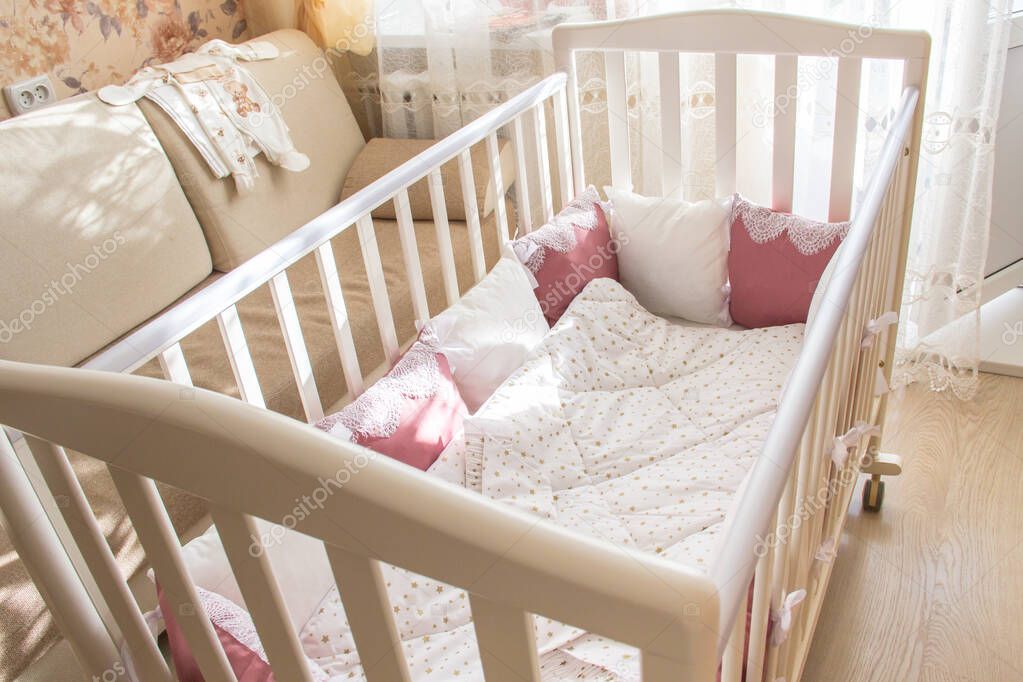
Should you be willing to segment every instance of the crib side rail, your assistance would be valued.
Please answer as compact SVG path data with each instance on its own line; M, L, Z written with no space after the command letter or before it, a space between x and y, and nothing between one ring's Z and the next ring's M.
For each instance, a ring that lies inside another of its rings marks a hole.
M867 59L904 61L908 73L925 69L930 50L930 37L926 32L853 25L788 14L740 9L716 9L668 13L609 21L561 24L552 31L556 65L568 74L567 92L572 131L572 168L577 192L586 186L580 95L582 88L576 55L586 52L603 54L606 85L610 170L615 186L631 185L630 136L636 138L638 131L631 131L634 98L629 96L626 54L657 53L660 97L661 140L643 139L643 143L660 149L663 191L665 195L683 195L682 159L693 152L682 148L680 122L686 115L684 101L689 95L679 91L679 55L705 54L714 55L714 157L716 194L720 197L735 192L737 171L738 55L771 55L775 61L774 98L768 115L773 124L772 203L776 210L791 211L796 137L796 107L791 103L799 89L798 59L824 57L838 61L838 91L836 106L833 167L830 187L831 220L846 220L850 215L861 65Z
M524 614L537 613L641 648L648 682L711 678L716 665L713 654L718 608L714 583L701 573L650 555L578 535L475 494L423 476L410 476L402 465L255 406L205 390L185 390L169 382L120 374L0 362L0 412L5 422L35 437L82 451L108 464L156 573L208 680L232 680L182 564L179 546L151 481L162 481L208 500L233 568L279 679L310 679L264 554L251 548L264 541L252 526L254 516L275 522L294 514L295 500L337 480L339 471L354 471L345 484L332 487L319 509L298 521L295 530L325 541L359 649L370 660L388 660L370 668L370 680L408 679L390 605L379 574L379 562L396 565L470 591L473 611L482 616L476 624L488 680L516 679L494 661L531 647L533 624ZM534 656L511 663L538 681Z
M825 584L863 453L869 426L879 418L875 389L879 367L894 341L892 334L875 341L871 325L900 300L900 265L912 210L912 163L919 140L919 89L910 86L905 92L864 201L838 254L835 270L825 289L824 302L806 335L804 346L789 378L774 421L723 541L711 573L719 586L722 609L721 645L728 641L735 616L739 611L755 574L754 601L771 614L773 644L764 655L765 679L774 679L774 670L791 665L796 646L781 647L792 634L809 635L813 619L793 619L794 627L780 636L778 622L786 612L791 616L795 603L786 599L801 590Z
M390 201L394 204L401 255L415 319L421 322L429 318L426 286L409 203L408 187L419 181L427 182L437 240L444 295L449 305L461 296L441 166L450 161L457 163L474 282L486 273L481 220L470 153L474 145L484 145L494 200L493 224L498 244L508 240L512 229L503 199L507 188L501 173L498 136L506 136L514 148L521 187L515 194L518 215L529 216L528 176L545 178L545 214L554 210L547 163L550 153L562 178L571 177L564 75L556 74L520 93L321 215L274 245L84 363L83 368L128 373L157 358L165 377L190 392L193 383L181 341L204 324L215 319L241 398L252 406L267 406L237 304L262 285L269 288L304 415L311 423L323 416L323 406L288 276L288 268L313 253L349 397L357 397L377 371L360 365L332 240L348 230L356 230L385 365L397 359L401 347L377 239L378 229L371 212ZM7 517L49 517L70 559L69 572L37 571L33 576L44 595L62 593L82 586L46 584L78 571L111 637L102 643L94 628L77 628L64 634L90 641L80 649L108 650L124 641L134 655L135 664L145 679L166 679L168 673L91 510L63 449L7 428L0 436L17 465L40 474L14 481L25 488L23 496L0 499ZM119 473L112 467L122 498L135 500L136 515L155 549L150 561L175 567L174 553L161 552L162 540L173 536L150 478ZM21 542L16 548L30 566L44 566L55 549ZM194 650L219 672L207 679L223 679L227 665L216 647L200 644ZM68 605L47 598L49 608L60 619ZM209 627L194 626L190 635L208 641ZM562 183L561 205L570 201L570 187ZM179 583L182 599L194 598L184 581ZM549 139L546 122L553 119L554 137Z
M571 177L564 103L565 74L555 73L458 130L317 217L278 242L156 318L82 365L89 369L130 372L172 348L180 340L231 307L259 287L272 281L296 262L314 251L325 260L330 250L330 240L349 229L358 229L368 270L376 270L380 263L374 244L369 242L372 211L393 200L401 231L411 225L407 189L425 177L429 183L435 219L439 230L449 227L439 168L449 161L458 159L468 226L475 240L481 227L468 154L472 145L486 143L495 198L503 195L497 149L497 133L507 127L519 161L519 175L526 178L531 171L525 159L547 154L550 145L554 147L563 177ZM544 121L550 104L559 138L551 145L544 126L528 142L521 132L524 120ZM413 291L413 301L417 315L423 312L422 275L417 261L407 260L406 266ZM511 234L502 206L494 211L501 241L507 240ZM457 298L457 288L451 289L452 265L445 266L445 280L450 298ZM476 281L483 276L482 263L474 261ZM535 152L523 153L527 143L537 146ZM560 201L565 204L572 198L563 192ZM521 204L525 199L522 192L516 193ZM394 339L383 339L384 345L392 345ZM549 170L538 165L537 174ZM410 257L415 243L408 243ZM386 318L378 322L387 328ZM374 304L382 297L374 296Z

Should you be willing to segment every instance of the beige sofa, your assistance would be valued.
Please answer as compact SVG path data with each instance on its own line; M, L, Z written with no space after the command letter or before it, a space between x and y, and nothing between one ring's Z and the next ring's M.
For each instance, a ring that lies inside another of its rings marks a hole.
M322 52L300 31L279 31L259 39L276 43L282 55L277 59L247 65L271 96L278 96L297 148L310 156L311 168L301 173L286 172L257 157L259 176L254 192L239 196L232 181L215 179L196 151L164 112L147 100L114 109L88 94L0 124L0 186L4 187L0 290L0 358L75 366L338 203L349 170L366 143ZM0 680L9 679L56 641L57 635L27 575L16 560L0 564ZM269 292L264 286L237 306L269 408L298 418L302 411ZM344 401L345 386L315 263L310 255L287 271L324 406ZM376 367L384 361L357 237L351 229L334 240L334 249L363 371ZM125 574L137 573L143 558L105 469L72 452L72 461ZM181 343L196 385L234 395L238 392L217 328L213 323L201 327ZM394 219L376 219L375 223L399 339L414 335L414 318ZM415 227L432 314L445 307L434 225L428 220L416 220ZM201 501L163 489L170 514L179 531L194 527L206 514ZM466 291L472 282L466 223L450 222L460 288ZM483 198L489 176L481 154L473 153L479 205L492 205L493 197ZM496 260L498 250L491 216L485 218L483 232L488 262ZM162 376L155 360L138 371L143 375ZM387 169L388 160L373 158L363 167ZM0 556L12 555L6 537L0 537Z

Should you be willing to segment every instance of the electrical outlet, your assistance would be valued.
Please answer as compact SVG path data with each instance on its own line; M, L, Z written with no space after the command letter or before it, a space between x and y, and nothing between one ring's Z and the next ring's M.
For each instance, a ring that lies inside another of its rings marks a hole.
M3 93L12 115L17 115L47 106L55 102L57 97L52 83L47 75L41 75L21 82L3 87Z

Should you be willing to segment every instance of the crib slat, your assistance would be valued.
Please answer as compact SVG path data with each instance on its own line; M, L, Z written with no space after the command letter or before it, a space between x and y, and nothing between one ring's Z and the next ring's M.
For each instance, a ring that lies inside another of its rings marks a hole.
M835 118L832 163L832 170L829 203L829 221L844 221L849 219L852 201L859 108L862 62L860 58L844 57L838 60Z
M789 55L778 55L775 59L773 130L774 130L772 178L772 207L778 211L791 212L792 207L797 111L797 93L798 57Z
M582 193L585 189L586 185L582 138L582 131L577 68L577 60L574 52L569 52L567 56L568 68L566 90L569 120L569 141L571 150L574 194Z
M385 355L390 363L396 362L399 356L399 350L394 322L373 223L370 215L366 214L357 219L356 225L367 274L367 279L379 331Z
M434 168L428 175L427 181L431 200L432 212L437 238L438 250L447 302L449 306L457 302L460 296L450 231L443 186L443 179L439 168Z
M568 117L566 103L566 94L564 90L559 90L554 97L555 146L557 155L560 197L561 201L560 208L562 208L570 202L574 195L572 188L572 172Z
M195 587L182 557L178 539L153 481L113 466L107 467L127 511L148 559L154 570L168 604L172 609L205 680L209 682L236 682L236 678L205 611L198 599Z
M169 380L176 383L188 386L194 386L181 348L180 343L175 343L162 352L158 357L160 365L165 377Z
M758 561L754 577L754 586L751 607L751 614L748 652L746 656L746 680L762 680L770 604L771 569L773 560L773 550L769 547L767 552ZM776 527L772 523L771 528Z
M748 597L744 597L741 601L734 625L726 647L722 663L720 682L741 682L744 663L743 657L746 634L746 618L748 603Z
M296 307L285 270L272 277L269 284L278 319L306 418L311 423L319 421L324 415L305 341L302 332Z
M663 52L659 56L659 72L662 162L662 196L682 198L682 149L680 75L679 53Z
M500 151L496 132L491 132L486 139L486 143L491 179L491 184L494 194L494 204L495 226L497 231L498 243L502 244L509 240L509 230L505 198L506 190L501 166Z
M395 197L394 201L405 268L409 283L413 309L417 322L417 327L429 320L430 316L415 232L407 189L401 189Z
M546 121L546 110L542 102L532 108L532 114L536 136L537 154L537 161L539 168L539 181L546 222L550 221L554 216L548 140Z
M55 497L64 501L59 507L83 557L132 654L134 664L142 679L172 682L172 675L121 572L63 448L26 434L25 440L48 487Z
M265 404L258 378L249 351L239 315L236 306L231 305L216 316L218 324L232 370L239 388L240 395L243 400L258 407L265 408Z
M784 545L776 548L772 555L773 563L771 576L772 580L770 603L772 611L780 608L782 601L786 597L788 582L788 567L786 547ZM789 475L782 497L778 505L774 528L776 533L778 528L790 518L794 504L794 479ZM765 672L765 680L775 680L778 663L779 646L768 646L766 653Z
M106 671L121 661L122 656L109 631L104 616L92 601L93 596L85 575L79 572L76 560L72 559L66 548L70 532L47 519L56 503L51 494L49 500L38 494L36 485L30 476L26 452L19 453L4 428L0 427L0 511L3 517L2 525L28 575L36 586L54 622L65 637L83 673L99 679Z
M612 185L621 188L632 188L627 94L624 52L604 52L606 76L606 88Z
M327 241L316 249L315 254L322 286L347 388L353 398L361 394L364 389L363 377L358 359L354 340L331 242Z
M354 554L328 545L326 549L334 573L335 579L361 660L376 662L364 669L368 682L410 682L410 676L379 565L375 560Z
M312 682L312 677L302 647L292 626L284 600L265 551L253 551L254 543L260 543L260 533L252 517L219 507L212 507L211 512L230 564L264 648L276 679ZM256 549L262 549L262 545L256 545Z
M516 206L521 232L526 233L532 231L533 227L531 211L531 203L525 151L525 140L521 116L514 118L512 126L512 136L515 147L516 165Z
M470 606L485 679L489 682L539 682L540 678L533 620L532 616L521 610L470 594Z
M465 149L458 155L458 164L471 253L471 259L476 283L480 281L486 273L486 266L481 231L480 220L473 173L470 149Z
M737 106L737 59L735 54L717 53L715 57L715 151L716 189L718 196L731 195L736 189L736 154L737 132L736 124Z

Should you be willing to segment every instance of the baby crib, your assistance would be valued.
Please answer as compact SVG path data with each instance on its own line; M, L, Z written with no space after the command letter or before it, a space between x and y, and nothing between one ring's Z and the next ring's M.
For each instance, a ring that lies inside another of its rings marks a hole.
M895 466L872 456L878 439L860 443L842 468L831 464L832 441L858 424L883 422L885 398L874 394L878 370L892 366L892 334L862 348L865 329L900 300L912 207L930 43L927 35L738 10L685 13L557 27L553 40L558 72L467 125L76 369L0 362L1 496L16 546L88 676L113 680L130 666L144 682L173 678L112 556L62 448L68 446L106 463L146 552L207 681L236 679L198 601L154 481L167 483L206 500L278 681L312 680L267 559L249 552L257 518L273 521L289 514L296 490L310 490L360 456L360 449L265 409L235 304L258 287L269 284L307 419L324 416L289 286L287 268L311 252L316 257L349 392L355 396L365 389L329 240L348 228L358 231L382 343L390 361L400 353L370 212L394 200L416 318L430 318L406 188L425 177L429 184L449 305L458 298L439 166L455 158L458 162L476 281L486 272L469 147L485 142L495 189L503 186L497 135L506 130L515 146L520 220L530 227L529 185L538 188L546 217L555 213L552 160L557 170L559 205L587 187L576 70L577 51L604 53L612 182L623 187L631 183L625 52L658 53L665 193L681 185L680 52L715 54L716 178L718 196L736 191L737 54L774 55L776 95L792 96L799 57L837 56L838 80L829 202L832 220L845 220L851 209L861 70L864 58L902 61L905 92L825 294L826 302L807 336L765 442L725 533L716 562L704 572L573 534L466 491L456 490L378 457L296 529L324 542L362 660L378 661L365 672L371 681L410 680L380 572L381 561L468 590L483 671L488 680L540 680L530 614L540 614L640 649L642 678L648 682L738 680L799 680L832 567L826 548L836 545L860 469L877 476ZM179 341L213 318L217 321L243 400L194 389ZM791 209L797 112L791 106L775 113L772 194L775 209ZM16 532L49 511L74 532L65 549L81 560L73 567L44 532ZM158 357L168 382L125 375ZM498 239L509 240L508 215L496 202ZM45 482L33 490L17 458ZM820 489L832 492L822 504L807 504ZM771 644L768 632L782 629L788 636Z

